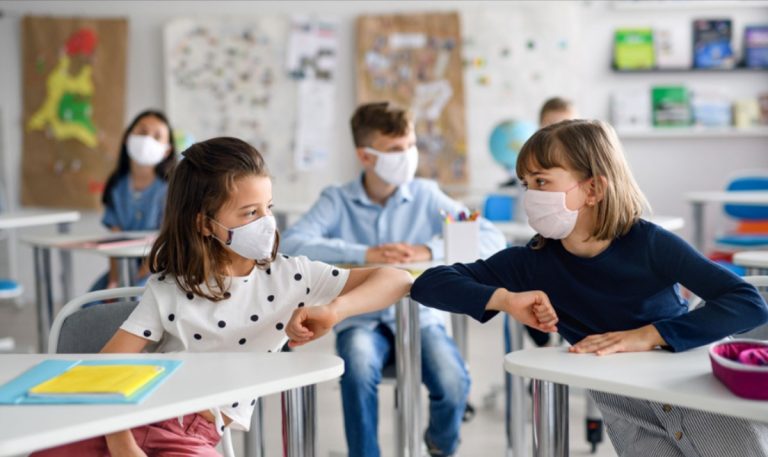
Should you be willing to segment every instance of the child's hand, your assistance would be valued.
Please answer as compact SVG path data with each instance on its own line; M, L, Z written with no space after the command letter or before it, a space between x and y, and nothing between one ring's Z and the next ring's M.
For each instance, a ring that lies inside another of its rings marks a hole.
M286 327L286 333L290 339L288 344L291 348L303 345L324 335L338 322L339 318L334 306L330 304L316 307L304 307L296 309Z
M602 334L590 335L569 348L569 352L576 353L594 353L597 355L605 355L620 352L636 352L649 351L658 346L667 344L653 325L648 325L633 330L610 332Z
M548 333L557 331L556 324L558 320L556 313L547 296L543 291L533 291L514 293L505 290L501 290L504 294L503 299L503 311L509 313L513 318L526 325Z

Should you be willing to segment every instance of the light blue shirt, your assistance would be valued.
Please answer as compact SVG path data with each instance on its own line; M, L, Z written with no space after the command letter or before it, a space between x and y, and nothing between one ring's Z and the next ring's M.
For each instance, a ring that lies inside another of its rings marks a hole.
M140 191L135 191L131 188L130 175L125 175L119 179L111 191L112 204L106 207L102 222L107 228L119 227L123 231L135 231L158 230L162 222L168 186L167 182L159 178L155 179L150 186Z
M383 206L372 201L365 191L361 177L341 186L332 186L324 189L318 200L304 216L282 234L280 251L294 255L305 255L311 259L331 263L364 264L367 248L381 244L402 242L429 246L434 260L444 259L441 210L455 214L467 208L443 193L434 181L418 178L399 187ZM382 322L395 331L395 314L393 306L384 310L350 318L336 326L336 331L341 331L352 326L366 326L373 329ZM505 247L505 239L501 232L487 220L480 218L479 250L481 257L486 258ZM432 309L421 307L420 324L425 326L443 322L443 318Z

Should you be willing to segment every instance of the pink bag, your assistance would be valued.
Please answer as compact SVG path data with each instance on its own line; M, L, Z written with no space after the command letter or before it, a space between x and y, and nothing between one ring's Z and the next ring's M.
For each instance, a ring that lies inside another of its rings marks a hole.
M768 400L768 341L741 339L727 341L719 342L710 346L709 353L713 372L715 376L735 394L744 398L763 400Z

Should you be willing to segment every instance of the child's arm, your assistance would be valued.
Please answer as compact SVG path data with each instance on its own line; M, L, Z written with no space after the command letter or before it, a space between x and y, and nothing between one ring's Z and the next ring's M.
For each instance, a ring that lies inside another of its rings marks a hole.
M339 295L330 304L313 307L303 307L295 310L286 328L286 332L290 338L289 347L296 347L321 337L340 321L352 316L380 310L394 303L408 292L413 281L411 274L406 271L387 267L381 268L356 268L350 270L348 279Z
M146 455L137 444L133 435L130 430L126 430L105 435L106 442L111 455L114 457L146 457ZM119 328L118 330L102 349L100 353L140 353L149 342L148 340L130 333Z
M597 355L605 355L620 352L636 352L649 351L661 346L666 346L667 344L654 325L647 325L637 329L597 334L588 336L569 348L569 352L578 353L594 353Z
M557 317L547 295L541 291L524 291L530 288L531 281L528 276L530 270L526 266L535 261L529 248L516 247L504 250L483 261L471 263L437 267L427 270L416 280L411 291L411 297L424 305L454 313L466 314L482 322L488 321L499 311L506 312L522 323L546 332L556 331Z

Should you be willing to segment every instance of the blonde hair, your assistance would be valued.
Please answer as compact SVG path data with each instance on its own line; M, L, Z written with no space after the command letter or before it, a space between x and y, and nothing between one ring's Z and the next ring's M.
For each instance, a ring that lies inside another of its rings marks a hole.
M580 181L593 178L596 192L604 196L596 204L596 220L594 229L590 236L597 240L611 240L627 233L646 210L650 212L650 205L637 184L632 174L615 131L607 122L589 120L567 120L544 128L535 133L522 147L516 166L516 172L520 180L535 169L564 168L577 174Z
M573 110L573 104L570 100L560 97L553 97L545 101L540 110L539 117L540 124L544 119L545 115L551 112L563 112Z

